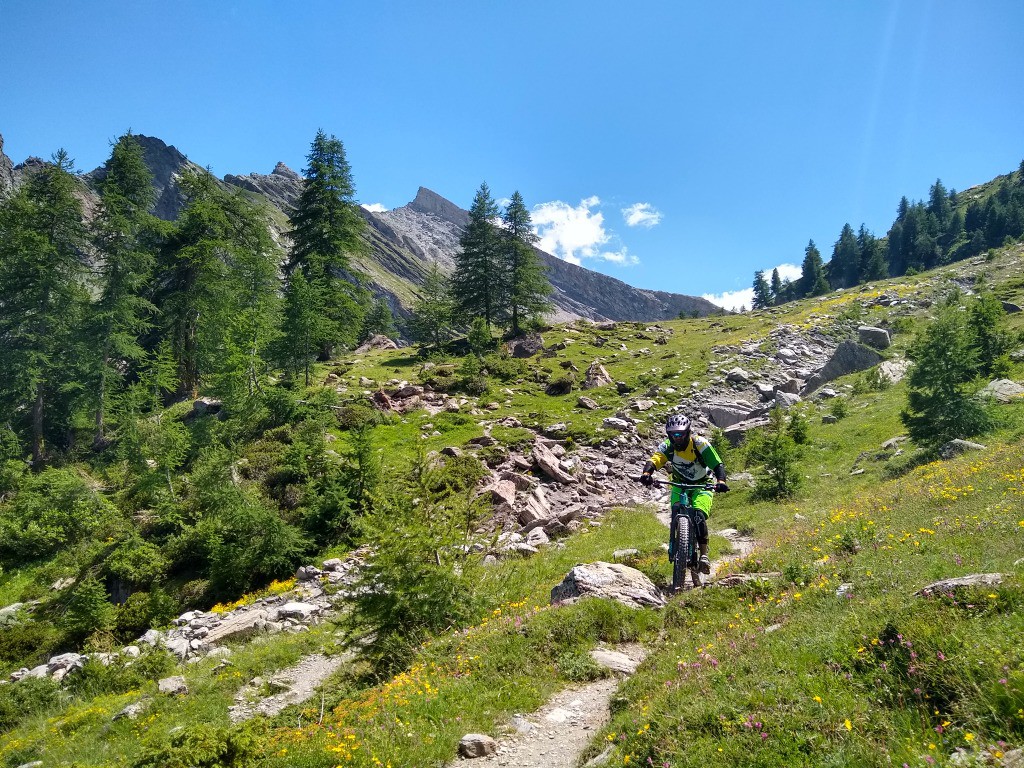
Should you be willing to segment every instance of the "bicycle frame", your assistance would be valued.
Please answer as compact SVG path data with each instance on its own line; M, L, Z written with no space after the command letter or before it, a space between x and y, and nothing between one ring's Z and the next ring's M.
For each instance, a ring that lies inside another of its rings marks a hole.
M669 559L673 564L672 589L674 593L684 586L686 573L689 569L694 587L703 586L703 580L699 570L699 551L696 533L697 527L696 508L681 501L671 505ZM701 490L715 493L716 484L688 485L652 478L653 483L679 488L683 490ZM687 551L679 552L680 543ZM685 525L685 531L680 527Z

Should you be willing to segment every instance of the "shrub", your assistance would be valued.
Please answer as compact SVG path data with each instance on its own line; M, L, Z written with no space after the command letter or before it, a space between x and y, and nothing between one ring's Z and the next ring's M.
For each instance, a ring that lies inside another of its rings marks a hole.
M107 589L93 576L89 575L77 583L70 591L64 609L64 613L60 616L59 625L70 639L80 640L98 630L106 630L112 627L116 608L109 602Z
M802 479L797 469L798 454L796 444L786 428L786 420L784 412L776 407L771 412L770 423L764 432L761 444L757 448L764 467L764 472L758 477L753 495L757 498L774 500L791 497L800 486Z
M60 638L58 630L48 621L27 620L21 623L0 626L0 662L13 665L34 666L48 658L58 645Z
M112 537L125 523L113 505L72 469L47 468L37 475L26 477L15 497L4 508L0 521L0 563L18 564L47 557L87 539Z
M229 728L202 723L187 725L171 734L169 744L146 748L132 764L132 768L220 768L225 765L234 768L247 768L257 765L264 757L265 744L259 733L266 728L265 723L250 721L242 725Z
M849 412L847 398L839 396L833 399L830 405L830 413L836 420L841 420L847 416Z
M795 410L789 414L788 432L796 445L806 445L809 441L809 423L805 415L801 411Z
M57 710L67 701L67 695L61 689L59 684L49 678L28 678L15 685L0 685L0 732L8 731L27 718ZM15 765L18 760L8 764Z

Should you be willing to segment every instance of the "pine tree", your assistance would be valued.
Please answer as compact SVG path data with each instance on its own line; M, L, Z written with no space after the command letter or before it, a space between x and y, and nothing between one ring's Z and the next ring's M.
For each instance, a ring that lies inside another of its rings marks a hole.
M475 195L469 214L469 220L462 233L460 240L460 249L455 258L455 267L452 277L452 294L457 305L457 311L462 318L482 317L488 327L503 320L502 297L505 293L505 283L501 265L499 232L493 223L499 212L486 183L482 183Z
M224 394L238 393L243 385L247 391L255 391L265 366L263 361L276 325L277 258L264 215L239 192L231 194L222 190L208 171L187 174L180 182L188 200L161 254L159 301L164 328L177 360L181 392L195 397L202 382L207 379Z
M860 282L860 258L858 253L856 237L850 225L845 223L839 238L834 245L832 256L827 268L827 272L830 284L834 287L850 287L856 285Z
M929 202L927 210L934 216L940 228L944 228L948 220L952 210L950 203L948 192L939 178L931 187L929 194Z
M301 370L304 374L305 386L309 386L311 382L311 364L317 357L320 347L319 340L324 337L324 332L320 327L322 317L317 310L318 301L311 295L313 289L301 269L297 269L289 276L284 298L283 322L279 358L286 369L297 375Z
M431 265L416 301L412 309L411 328L415 339L439 347L450 338L453 321L454 305L446 279L435 260Z
M138 370L147 356L140 340L151 326L155 307L146 297L154 268L158 226L156 218L149 213L154 197L152 177L145 163L142 148L130 131L117 141L105 166L105 174L99 184L101 209L92 226L94 245L102 261L100 272L101 294L90 310L87 323L90 343L89 354L94 357L95 421L94 443L99 446L104 439L105 421L111 398L119 391L128 375Z
M531 226L531 217L520 193L515 191L503 215L502 252L507 294L506 301L510 318L510 332L513 337L521 335L521 323L528 318L539 315L551 307L549 298L552 288L545 274L545 270L534 250L533 245L538 239Z
M828 292L830 288L825 275L824 267L821 255L813 240L810 240L805 250L805 257L803 261L801 277L799 281L798 289L799 297L821 295Z
M394 336L396 332L394 317L388 304L382 297L376 297L364 317L358 341L362 342L376 335Z
M783 300L783 284L780 278L778 268L774 268L771 277L771 296L773 305L781 303Z
M753 309L764 309L770 307L772 303L770 287L764 276L764 270L756 271L753 283L753 298L752 305Z
M77 353L81 338L76 332L87 297L82 280L83 269L80 257L87 241L73 173L73 161L60 149L49 163L33 174L17 193L0 205L0 337L3 341L3 361L0 367L0 403L9 415L27 414L33 464L39 467L45 456L45 438L63 425L48 423L48 414L59 409L65 426L70 425L69 389L74 389L80 357Z
M365 221L359 212L351 173L342 142L333 136L328 137L322 130L317 132L308 155L303 189L291 219L293 244L288 267L289 273L300 268L310 286L309 298L316 303L314 309L322 315L319 343L321 358L328 359L337 345L350 346L355 343L362 323L367 297L351 264L350 257L365 252Z
M871 281L885 279L888 275L888 266L880 242L862 223L857 235L857 246L860 262L860 273L864 281Z

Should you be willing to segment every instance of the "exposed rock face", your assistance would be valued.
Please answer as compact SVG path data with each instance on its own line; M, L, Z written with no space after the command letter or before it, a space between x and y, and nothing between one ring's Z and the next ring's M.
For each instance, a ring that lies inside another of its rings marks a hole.
M13 165L11 160L3 151L4 144L2 135L0 135L0 199L7 197L13 190L14 182Z
M1024 398L1024 387L1014 381L1007 379L999 379L991 382L983 389L979 392L979 396L993 399L1001 403L1008 403L1015 399Z
M805 387L805 392L813 391L825 383L841 376L865 370L879 364L883 358L875 351L863 345L849 341L844 341L836 349L833 355L826 365L812 378L808 381Z
M918 596L927 596L955 591L958 589L976 587L989 587L996 586L1002 583L1002 573L981 573L942 580L925 586L914 594Z
M223 178L226 183L263 195L277 207L287 213L295 207L303 186L303 177L279 161L270 175L252 173L242 176L228 174Z

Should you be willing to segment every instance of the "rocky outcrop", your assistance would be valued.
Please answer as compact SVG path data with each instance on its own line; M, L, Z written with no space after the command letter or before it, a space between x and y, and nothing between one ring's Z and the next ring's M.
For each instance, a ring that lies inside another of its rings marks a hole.
M978 393L980 397L992 399L1001 403L1008 403L1014 400L1024 397L1024 387L1014 381L1007 379L999 379L991 382Z
M279 161L270 175L252 173L242 176L229 174L224 177L224 181L229 184L264 196L277 207L287 214L295 207L303 186L303 177Z
M850 341L843 341L836 349L832 356L822 369L807 382L804 389L805 393L812 392L824 384L841 376L865 370L882 362L882 357L875 351L863 345Z
M991 587L996 586L1002 583L1003 577L1001 573L980 573L966 576L951 578L938 581L921 588L914 595L926 597L937 594L943 594L966 588Z
M0 200L4 199L13 191L14 183L13 163L3 150L4 143L2 135L0 135Z
M869 326L860 326L858 329L858 338L861 343L872 347L876 349L885 349L889 347L891 342L890 335L886 329Z

